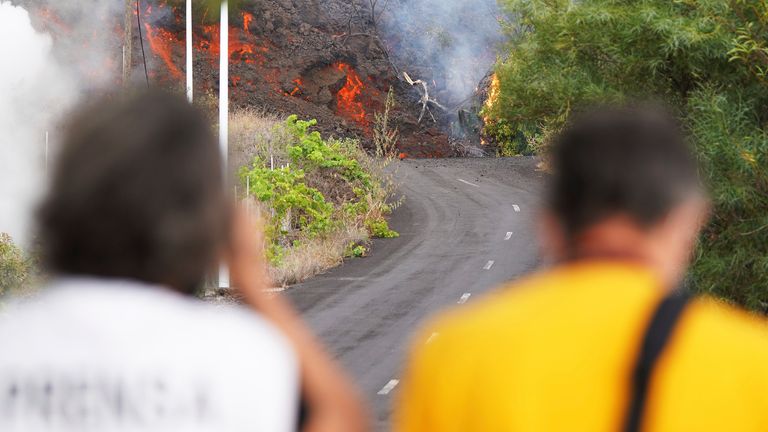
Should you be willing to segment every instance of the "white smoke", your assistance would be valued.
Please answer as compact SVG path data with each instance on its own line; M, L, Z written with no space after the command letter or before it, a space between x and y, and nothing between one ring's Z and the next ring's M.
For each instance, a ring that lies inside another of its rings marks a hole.
M408 72L416 77L427 80L442 94L441 101L449 103L459 102L472 94L478 84L489 71L496 59L497 47L503 39L502 24L502 14L495 0L396 0L386 1L379 0L378 4L388 6L381 15L386 37L393 49L395 57L402 68L416 68Z
M61 121L82 95L120 84L123 1L86 0L0 0L0 107L0 232L8 232L17 243L24 245L28 240L34 221L33 212L46 180L46 132L49 132L48 160L52 161L61 137Z
M19 243L27 242L32 220L32 211L42 186L45 175L45 131L54 132L54 126L61 114L74 102L77 93L74 81L64 68L55 60L52 52L53 42L49 35L37 32L33 27L28 13L25 9L0 0L0 58L3 64L0 68L0 232L7 232Z

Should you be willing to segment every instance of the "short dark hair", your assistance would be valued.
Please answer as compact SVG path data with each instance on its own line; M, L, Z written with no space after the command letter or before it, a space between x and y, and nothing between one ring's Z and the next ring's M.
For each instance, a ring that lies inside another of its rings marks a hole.
M43 262L55 273L132 279L168 285L186 293L199 287L208 271L213 268L228 231L229 207L223 187L222 162L216 140L204 115L180 97L155 90L125 96L104 98L83 108L73 116L67 127L62 148L54 169L48 194L39 210L39 227Z
M658 222L673 208L694 193L701 190L696 159L685 133L677 120L663 107L652 105L599 106L576 115L555 139L551 148L550 159L553 175L548 196L550 208L562 224L568 236L572 238L602 219L618 214L628 215L642 227L647 228Z

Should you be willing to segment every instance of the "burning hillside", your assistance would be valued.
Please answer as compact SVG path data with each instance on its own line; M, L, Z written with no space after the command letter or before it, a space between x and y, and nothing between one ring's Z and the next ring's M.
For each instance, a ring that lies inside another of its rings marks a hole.
M377 35L376 23L366 18L357 2L344 0L312 1L250 0L230 16L229 44L231 103L236 106L255 106L284 115L294 113L307 118L317 118L322 130L339 135L356 135L364 139L370 138L374 113L382 109L390 85L395 91L398 106L393 116L401 131L401 150L413 156L448 156L454 153L447 133L452 116L438 110L427 119L420 120L420 95L416 89L403 81L401 72L391 62L387 47ZM177 88L184 85L185 19L183 3L163 0L142 0L136 7L131 57L132 80L142 82L146 75L151 83ZM203 12L194 17L195 95L213 95L218 91L219 24ZM75 35L72 30L72 17L55 2L42 7L28 0L18 0L29 4L37 25L53 35L56 43L79 44L86 53L91 43L104 35ZM119 85L123 28L122 16L118 11L111 22L106 23L109 55L98 64L87 62L82 66L85 75L96 75ZM440 85L432 78L431 87Z

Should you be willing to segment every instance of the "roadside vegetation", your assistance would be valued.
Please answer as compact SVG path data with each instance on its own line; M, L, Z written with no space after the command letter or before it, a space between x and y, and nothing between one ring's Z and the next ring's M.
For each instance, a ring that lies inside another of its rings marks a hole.
M511 40L506 57L497 64L498 99L484 110L490 121L486 132L497 138L513 153L545 150L549 136L560 129L574 111L591 104L639 98L661 100L675 108L694 139L709 183L714 204L714 217L702 235L691 278L693 288L763 312L768 312L768 137L766 103L768 99L768 3L749 0L649 0L634 2L591 0L576 2L565 0L501 0L516 26L507 29Z
M33 259L26 254L17 246L14 243L9 235L4 233L0 233L0 307L3 300L9 296L18 294L28 290L35 273L35 264Z
M386 218L397 203L393 202L394 187L388 166L391 161L396 135L386 124L387 113L382 115L376 127L385 129L379 132L378 157L369 156L356 139L325 137L313 130L316 120L302 120L294 115L284 120L250 109L234 112L230 122L230 139L233 152L231 165L237 167L238 195L246 201L248 208L262 220L265 228L267 254L273 279L280 284L296 283L341 263L344 258L365 256L368 252L369 240L376 237L391 238L399 235L388 227Z

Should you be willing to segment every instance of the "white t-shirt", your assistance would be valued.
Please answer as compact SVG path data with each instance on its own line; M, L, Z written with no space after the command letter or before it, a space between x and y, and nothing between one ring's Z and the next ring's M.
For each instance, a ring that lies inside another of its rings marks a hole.
M160 287L126 281L78 278L55 281L34 299L17 302L0 311L0 432L77 431L111 432L115 431L286 432L295 430L298 413L298 367L296 358L288 343L273 327L253 313L238 307L207 304Z

